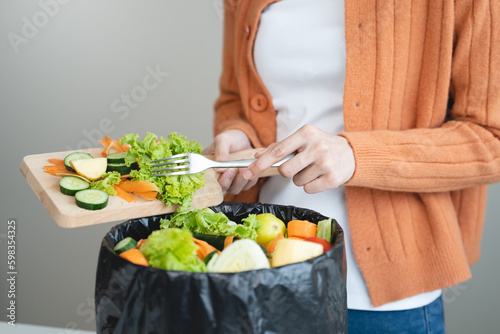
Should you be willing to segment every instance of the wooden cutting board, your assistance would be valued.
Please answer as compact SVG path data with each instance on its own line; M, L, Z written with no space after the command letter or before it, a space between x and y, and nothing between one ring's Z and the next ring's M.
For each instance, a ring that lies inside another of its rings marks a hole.
M58 226L65 228L73 228L112 222L117 222L137 218L170 213L177 209L176 205L169 207L163 202L157 199L149 201L136 196L137 201L131 204L116 196L110 196L107 207L101 210L92 211L83 209L76 206L74 197L62 194L59 189L59 181L61 177L51 175L44 172L44 166L49 165L48 159L53 158L62 159L73 151L57 152L24 156L20 169L30 186ZM206 207L218 205L223 202L223 192L217 180L218 175L212 168L204 173L205 186L199 189L193 196L192 207ZM237 159L252 158L257 150L247 150L231 155L231 159ZM89 153L95 157L101 157L102 147L78 151ZM269 169L264 176L273 175L277 173L275 169Z

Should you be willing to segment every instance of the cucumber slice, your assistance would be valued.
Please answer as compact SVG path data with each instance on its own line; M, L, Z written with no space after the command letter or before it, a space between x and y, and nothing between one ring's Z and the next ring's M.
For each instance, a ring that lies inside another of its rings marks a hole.
M218 251L216 250L212 252L207 255L204 259L203 261L207 266L210 261L214 256L214 255L218 254Z
M71 172L76 172L72 167L70 164L70 161L73 160L89 159L93 159L94 157L88 153L84 152L73 152L75 153L71 153L64 158L64 164L67 170Z
M121 164L125 163L125 158L127 154L127 152L115 152L117 153L113 153L109 154L106 156L108 163L115 164Z
M101 190L95 189L88 189L79 191L75 195L75 201L77 206L84 209L91 210L98 210L102 209L106 207L108 203L109 195L105 192Z
M59 183L61 193L68 195L73 196L79 191L87 189L90 187L90 183L78 177L72 176L66 176L62 178L61 179Z
M114 248L114 251L119 254L127 250L134 248L136 248L137 244L137 242L133 239L130 237L126 237L128 238L125 238L116 244Z
M132 165L127 167L125 163L109 163L108 161L107 168L107 172L110 172L115 171L121 174L122 175L129 174L131 171L132 170L137 168L137 163L130 164Z

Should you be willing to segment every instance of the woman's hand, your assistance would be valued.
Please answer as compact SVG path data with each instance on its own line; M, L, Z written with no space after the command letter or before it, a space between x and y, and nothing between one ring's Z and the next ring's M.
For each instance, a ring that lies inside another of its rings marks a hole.
M245 133L240 130L227 130L216 136L213 143L206 148L203 152L203 154L213 154L216 161L228 161L230 153L252 148L251 142ZM222 190L231 194L237 194L244 190L247 190L254 185L255 185L258 179L250 180L245 179L242 174L247 169L240 169L229 168L225 169L220 169L217 171L221 174L218 180Z
M355 161L352 149L345 138L327 133L312 125L306 125L282 141L272 145L255 155L258 159L245 170L243 175L248 180L256 180L261 173L272 165L290 154L295 153L294 157L278 168L281 175L288 178L292 178L295 185L303 187L306 193L315 193L338 187L348 181L355 172Z

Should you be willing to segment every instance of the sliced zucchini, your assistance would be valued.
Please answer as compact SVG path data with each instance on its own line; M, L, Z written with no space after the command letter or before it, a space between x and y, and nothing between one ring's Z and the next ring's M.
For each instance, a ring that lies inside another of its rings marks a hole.
M87 159L91 159L95 158L90 154L85 152L75 152L67 155L64 159L64 164L67 170L71 172L76 172L72 167L70 163L70 161L74 160Z
M226 236L217 235L205 234L194 232L192 234L194 238L205 241L212 246L217 249L221 251L224 249L224 243Z
M116 244L114 248L114 251L119 254L127 250L134 248L136 248L137 244L137 243L133 238L129 237L128 237L126 238L125 238Z
M61 193L68 195L73 196L79 191L87 189L90 187L90 183L78 177L72 176L64 176L66 177L62 177L59 183Z
M110 172L115 171L121 174L122 175L129 174L132 170L137 168L137 163L130 164L132 165L127 167L125 163L109 163L108 161L107 168L107 172Z
M107 155L106 158L108 159L108 163L115 164L121 164L125 163L125 158L127 154L127 152L115 152L117 153L112 153Z
M76 205L81 208L89 210L98 210L102 209L106 207L108 203L109 195L105 192L101 190L95 189L85 189L87 190L82 190L76 193L75 196Z

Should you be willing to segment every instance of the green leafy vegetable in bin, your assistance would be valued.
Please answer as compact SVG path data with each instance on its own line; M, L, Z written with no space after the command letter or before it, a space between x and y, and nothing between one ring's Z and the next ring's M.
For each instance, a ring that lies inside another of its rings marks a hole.
M125 159L125 164L129 166L134 163L138 162L139 170L131 170L130 174L133 180L142 180L155 183L162 192L157 198L164 202L169 206L176 204L180 205L179 211L183 211L188 209L191 203L193 195L196 191L204 186L205 180L202 173L183 175L152 177L151 175L152 169L149 163L151 161L182 153L202 153L202 148L201 144L193 140L187 140L186 137L173 132L165 140L162 136L159 140L156 135L149 133L140 141L138 135L130 134L123 136L120 142L129 144L130 148L127 152Z
M330 218L318 222L317 227L317 232L316 236L325 240L329 243L331 243L332 237L332 219Z
M222 212L217 213L209 208L197 208L175 214L169 219L160 219L160 228L168 228L173 227L186 228L192 232L225 236L235 235L237 237L243 239L250 239L255 241L257 238L257 232L262 226L261 222L257 219L255 214L249 214L246 218L242 219L242 224L237 224L229 220L229 218Z
M167 270L197 272L206 272L207 268L203 261L196 256L197 247L192 239L192 235L187 229L170 228L153 231L147 239L142 245L140 250L147 260L150 266L153 267Z

